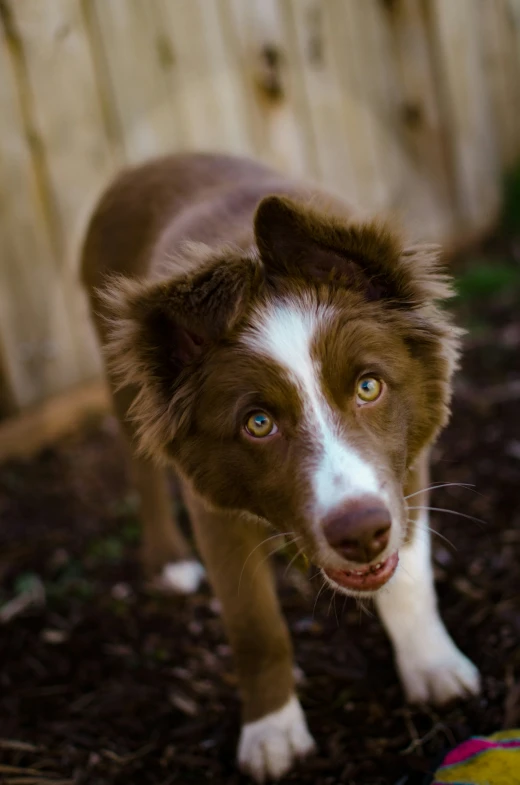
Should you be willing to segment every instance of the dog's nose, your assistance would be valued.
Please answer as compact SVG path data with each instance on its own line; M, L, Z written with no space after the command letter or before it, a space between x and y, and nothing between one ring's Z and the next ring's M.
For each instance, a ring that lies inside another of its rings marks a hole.
M390 513L378 498L366 496L347 503L327 517L323 523L324 534L330 546L347 560L359 563L369 563L384 550L388 543L391 525Z

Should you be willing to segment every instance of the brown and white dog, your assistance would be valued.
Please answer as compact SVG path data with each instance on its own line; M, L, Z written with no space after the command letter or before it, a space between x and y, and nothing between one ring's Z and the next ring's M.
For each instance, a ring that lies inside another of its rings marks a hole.
M374 599L394 647L402 683L409 700L442 702L479 691L478 671L453 643L438 614L432 575L427 515L428 449L449 416L452 375L457 363L459 332L437 302L450 295L449 282L437 267L438 251L430 246L406 247L391 227L361 220L338 198L284 177L255 162L231 157L187 154L161 159L123 173L104 195L92 219L84 247L82 271L99 337L108 355L107 371L117 413L130 443L136 484L141 496L145 569L179 591L195 591L204 573L171 517L164 466L175 466L210 582L219 598L236 661L243 704L243 722L238 751L239 766L258 780L284 775L296 759L314 748L295 690L291 646L277 600L266 553L277 537L293 539L337 592Z

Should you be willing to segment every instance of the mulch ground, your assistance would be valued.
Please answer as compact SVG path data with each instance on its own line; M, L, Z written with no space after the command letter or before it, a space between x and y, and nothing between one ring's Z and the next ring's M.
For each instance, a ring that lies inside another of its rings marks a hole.
M0 781L8 785L74 784L105 785L158 785L211 782L217 785L246 783L233 767L239 715L233 664L216 604L207 588L189 599L154 596L141 581L138 562L139 526L116 425L108 416L29 460L12 462L0 466ZM463 321L470 326L463 368L459 374L452 421L434 452L434 483L469 483L473 489L451 486L434 491L432 505L452 512L433 513L436 575L442 613L456 642L482 669L484 689L480 698L439 710L410 708L405 704L395 672L389 644L376 617L360 611L354 603L323 593L315 603L318 584L279 564L281 596L294 639L297 661L306 675L300 694L320 752L288 777L288 782L317 785L387 785L421 783L447 749L470 736L520 725L520 605L518 575L520 560L520 370L519 243L495 244L483 254L504 258L512 277L499 286L491 274L491 292L471 278L470 295L457 305ZM464 278L469 259L457 266Z

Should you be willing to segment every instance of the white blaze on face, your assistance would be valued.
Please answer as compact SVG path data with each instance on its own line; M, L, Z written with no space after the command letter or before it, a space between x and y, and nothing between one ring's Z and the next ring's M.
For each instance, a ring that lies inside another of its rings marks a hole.
M323 517L346 501L367 494L378 494L380 489L374 470L340 434L337 424L337 418L326 400L320 385L320 367L318 362L311 357L311 346L318 329L334 317L333 307L318 306L310 297L307 301L303 299L275 301L258 310L252 326L243 340L249 348L278 362L298 391L303 404L305 424L316 445L316 458L311 479L317 517Z

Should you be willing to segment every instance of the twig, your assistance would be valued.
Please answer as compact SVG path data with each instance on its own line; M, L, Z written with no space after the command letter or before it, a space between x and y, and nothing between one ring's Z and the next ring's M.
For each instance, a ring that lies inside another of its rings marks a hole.
M41 772L36 769L5 764L0 764L0 773L9 774L20 774L33 775L37 776L41 778Z
M155 748L154 744L148 743L150 744L145 745L135 752L124 756L121 756L109 749L104 749L101 751L104 756L121 766L124 766L140 758L145 756Z
M0 624L5 624L11 621L19 615L23 613L30 607L42 607L45 603L45 589L43 584L40 579L35 578L34 583L28 590L15 597L3 605L0 609Z
M29 743L16 740L0 739L0 749L10 750L24 752L39 752L43 748Z
M65 780L47 779L47 778L28 776L29 777L24 776L20 777L9 777L4 780L5 785L75 785L75 780L71 779Z
M446 726L442 723L436 723L424 736L420 738L416 736L409 745L406 749L401 752L402 755L407 755L423 747L424 744L431 739L440 731L446 735Z

